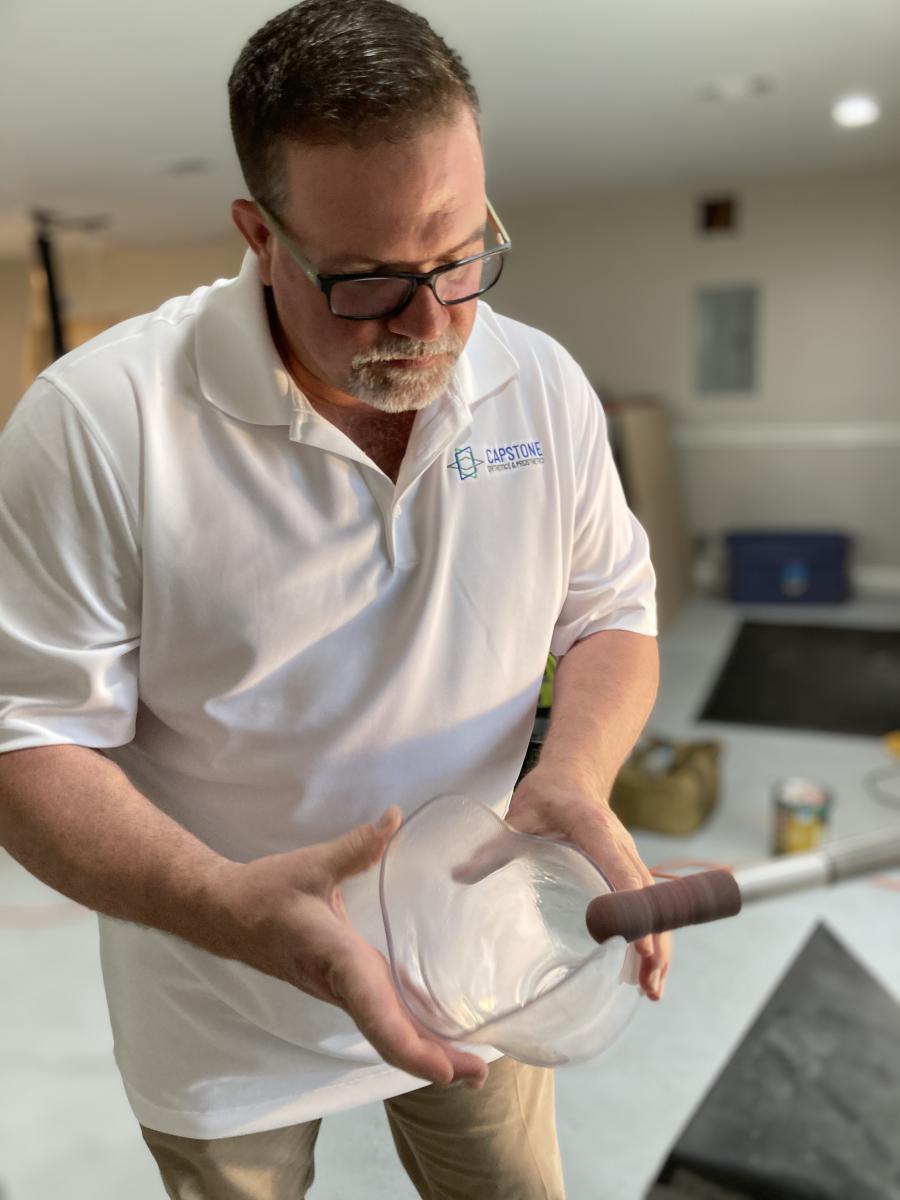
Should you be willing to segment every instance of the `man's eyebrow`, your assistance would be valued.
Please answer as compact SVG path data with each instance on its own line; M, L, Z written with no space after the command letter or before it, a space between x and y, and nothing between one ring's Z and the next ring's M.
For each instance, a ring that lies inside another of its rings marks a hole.
M390 263L373 259L363 254L354 254L348 252L335 257L318 268L321 274L372 273L382 270L389 271L403 271L417 265L409 263ZM488 227L486 220L465 239L439 256L435 261L452 262L459 253L473 243L484 238Z

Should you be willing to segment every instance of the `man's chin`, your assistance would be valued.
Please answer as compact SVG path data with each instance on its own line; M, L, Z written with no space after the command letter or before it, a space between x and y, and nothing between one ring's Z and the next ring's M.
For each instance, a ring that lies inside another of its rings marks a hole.
M411 369L381 366L376 370L368 369L354 380L350 390L353 395L378 411L391 414L419 411L428 407L443 395L449 383L453 371L442 364L433 370Z

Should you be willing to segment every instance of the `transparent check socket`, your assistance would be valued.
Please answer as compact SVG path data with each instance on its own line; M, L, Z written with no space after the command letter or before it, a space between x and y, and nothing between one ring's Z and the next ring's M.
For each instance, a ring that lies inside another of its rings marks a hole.
M584 916L589 901L612 890L604 875L580 850L560 841L516 832L488 807L464 796L443 796L428 802L400 826L383 855L380 876L381 905L395 986L412 1015L431 1032L449 1041L489 1045L522 1062L548 1066L586 1059L604 1050L619 1036L638 1005L638 955L620 936L598 945L588 933Z

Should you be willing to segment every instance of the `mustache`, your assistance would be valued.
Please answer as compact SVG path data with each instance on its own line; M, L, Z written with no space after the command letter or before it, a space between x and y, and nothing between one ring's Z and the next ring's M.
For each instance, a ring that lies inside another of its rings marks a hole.
M437 339L427 342L422 340L399 337L387 339L375 347L359 353L353 357L351 366L356 369L372 364L400 359L422 359L448 354L458 357L463 348L463 342L457 333L448 330Z

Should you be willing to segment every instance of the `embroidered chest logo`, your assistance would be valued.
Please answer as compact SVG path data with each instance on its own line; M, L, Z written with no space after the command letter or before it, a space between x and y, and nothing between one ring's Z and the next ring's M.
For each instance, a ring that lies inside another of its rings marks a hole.
M479 473L478 468L486 465L488 473L512 471L526 467L543 466L545 461L542 445L539 439L496 446L487 446L484 451L484 459L476 458L473 446L457 447L451 460L447 465L449 470L456 470L461 481L477 478Z
M476 459L471 445L455 449L453 458L448 465L448 469L457 471L461 481L477 477L479 466L483 465L483 460Z

